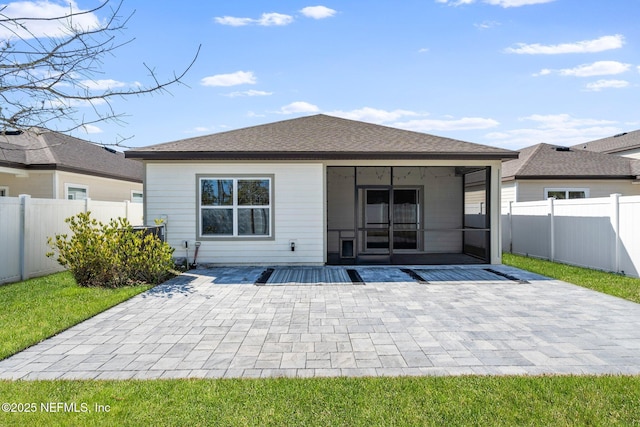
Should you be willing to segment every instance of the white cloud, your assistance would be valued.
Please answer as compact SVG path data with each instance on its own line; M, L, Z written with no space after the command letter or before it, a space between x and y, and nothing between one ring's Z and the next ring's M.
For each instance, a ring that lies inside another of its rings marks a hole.
M631 65L615 61L598 61L591 64L583 64L573 68L556 70L544 69L533 76L549 75L554 72L564 76L589 77L607 75L614 75L626 72L631 68Z
M470 117L457 119L453 118L443 119L435 119L427 118L430 114L398 109L391 111L384 110L367 107L349 111L335 111L329 112L326 114L345 118L379 124L387 124L394 127L421 132L438 131L466 130L475 129L486 129L500 125L496 120L484 118Z
M48 101L48 105L53 108L94 108L98 106L105 105L108 103L104 98L98 98L90 100L78 99L59 99Z
M627 81L623 80L608 80L602 79L595 82L589 83L586 85L586 89L590 91L600 91L607 88L624 88L629 86L631 84Z
M385 123L395 121L403 117L419 116L421 114L406 110L397 110L389 111L367 107L349 111L342 111L338 110L326 113L327 114L348 119L376 123Z
M616 122L605 120L575 118L568 114L536 114L518 119L523 122L529 122L533 125L518 129L490 133L485 136L492 144L512 148L521 148L537 144L542 142L552 144L568 146L609 136L620 132Z
M514 7L518 7L530 5L549 3L556 0L484 0L484 3L488 3L488 4L500 6L504 8Z
M256 19L243 17L235 17L227 16L214 18L215 22L222 25L235 26L257 25L262 26L282 26L287 25L293 22L294 18L289 15L277 13L263 13L260 18Z
M250 25L256 21L250 18L245 18L226 16L221 17L214 17L215 22L222 25L235 26L243 26Z
M89 124L86 124L82 126L82 129L88 134L96 134L101 133L104 131L102 129L97 126Z
M518 119L521 121L532 121L538 123L541 128L551 129L564 128L573 128L587 126L605 125L615 123L607 120L591 119L582 119L574 118L568 114L550 114L546 115L536 114Z
M624 37L620 34L609 36L604 36L597 39L580 41L572 43L565 43L553 45L531 44L517 43L515 47L505 49L505 53L524 54L546 54L551 55L555 54L578 53L589 53L600 52L608 50L621 48L624 43Z
M466 117L458 119L420 119L394 123L393 126L400 128L421 132L444 131L464 130L483 129L489 129L497 126L501 123L493 119L476 117Z
M292 16L283 14L275 13L264 13L258 21L258 25L265 26L282 26L287 25L293 22L294 18Z
M252 71L237 71L237 72L226 74L222 74L210 76L201 79L201 84L204 86L221 86L225 87L246 84L256 84L256 78Z
M307 113L311 113L320 112L319 108L315 105L305 102L301 101L297 101L284 106L279 110L279 114L288 114Z
M465 4L471 4L475 2L475 0L436 0L437 3L448 4L448 5L457 6Z
M571 69L564 69L560 70L560 74L566 76L587 77L603 75L612 75L624 73L630 69L631 65L615 61L598 61L591 64L584 64Z
M92 29L100 27L100 20L94 13L75 15L72 20L57 20L52 18L68 16L71 12L75 13L82 12L75 1L59 2L61 1L40 0L38 1L18 1L0 5L3 16L12 19L27 18L37 18L43 20L17 21L18 25L12 26L10 22L5 22L0 28L0 39L22 38L26 40L34 38L47 37L57 37L71 34L70 28L83 29Z
M121 88L129 85L126 83L110 79L104 79L102 80L84 80L79 82L80 85L85 88L92 91L106 91L111 90L117 88Z
M494 28L501 25L500 22L494 21L484 21L478 24L474 24L475 27L481 30L489 29Z
M483 0L483 2L492 5L500 6L504 8L515 7L519 7L529 5L548 3L555 1L556 0ZM457 6L475 3L477 0L436 0L437 3L448 4L448 5Z
M431 50L428 48L420 48L418 51L418 53L427 53Z
M300 11L304 16L315 19L321 19L328 18L334 16L337 12L334 10L324 6L312 6L306 7L300 10Z
M237 97L244 97L265 96L269 96L273 94L273 92L269 92L256 90L249 90L245 91L237 91L224 95L232 98Z
M539 76L543 76L552 74L553 71L550 69L543 69L538 73L534 73L533 76L535 77Z
M187 129L183 131L186 134L201 134L219 132L217 131L224 130L222 129L227 127L223 125L221 126L197 126L190 129Z

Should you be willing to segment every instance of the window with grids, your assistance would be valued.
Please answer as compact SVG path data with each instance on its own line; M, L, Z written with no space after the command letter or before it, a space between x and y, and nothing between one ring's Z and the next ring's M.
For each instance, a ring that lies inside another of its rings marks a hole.
M203 237L269 237L273 234L271 228L272 214L272 177L200 177L199 182L199 234Z
M545 198L554 198L560 200L568 199L572 199L589 198L589 188L545 188Z

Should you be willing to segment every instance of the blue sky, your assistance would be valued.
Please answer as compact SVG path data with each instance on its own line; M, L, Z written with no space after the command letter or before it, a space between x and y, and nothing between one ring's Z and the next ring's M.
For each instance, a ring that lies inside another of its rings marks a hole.
M570 145L640 128L640 25L640 0L494 0L206 1L185 0L178 2L124 0L124 14L136 10L122 37L136 39L105 59L98 83L126 87L148 79L143 61L165 77L187 65L201 43L200 56L181 86L170 88L170 94L115 100L114 109L126 113L125 124L101 123L76 136L108 144L122 137L132 137L124 144L137 147L319 113L323 113L506 148L516 149L542 142ZM78 0L77 8L94 8L96 1ZM29 6L46 9L60 2L42 1ZM30 5L26 2L11 3L17 9Z

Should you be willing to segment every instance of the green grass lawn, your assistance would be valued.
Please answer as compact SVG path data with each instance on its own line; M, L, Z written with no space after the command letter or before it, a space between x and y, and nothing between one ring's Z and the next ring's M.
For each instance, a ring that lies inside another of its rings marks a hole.
M595 290L604 293L623 298L640 304L640 279L629 277L586 268L578 267L532 258L510 254L504 254L502 259L504 264L519 268Z
M284 426L417 426L433 425L444 426L470 425L489 426L639 425L640 421L640 378L604 376L480 377L458 377L340 378L308 379L215 380L98 381L66 381L0 382L0 401L36 403L36 413L0 413L0 425L45 425L192 426L212 425L229 426L261 425ZM75 404L77 411L87 410L92 412L45 412L49 402Z
M0 360L39 342L99 313L150 288L150 286L139 286L114 289L90 288L79 287L69 272L64 272L22 282L0 286Z
M640 425L640 376L465 376L453 377L340 378L233 380L73 381L0 381L0 404L10 403L0 411L0 426L49 425L186 426L212 425L233 426L259 425L322 426L377 426L472 425L487 426ZM78 288L67 273L0 287L0 348L4 356L32 344L141 291L145 287L114 290ZM638 297L639 280L509 255L505 255L504 263L630 299Z

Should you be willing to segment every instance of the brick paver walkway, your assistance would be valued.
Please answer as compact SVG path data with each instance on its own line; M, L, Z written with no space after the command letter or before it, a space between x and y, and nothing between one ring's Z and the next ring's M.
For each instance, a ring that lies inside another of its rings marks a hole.
M136 378L215 377L434 375L486 374L640 374L640 305L568 284L504 266L433 267L411 267L411 273L399 267L355 267L365 284L345 284L343 272L332 272L321 277L340 277L340 283L324 282L321 286L314 283L286 282L285 278L305 276L277 273L263 286L254 285L265 268L251 267L203 269L191 271L9 358L0 362L0 379L96 378L101 379ZM317 267L311 276L318 277Z

